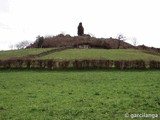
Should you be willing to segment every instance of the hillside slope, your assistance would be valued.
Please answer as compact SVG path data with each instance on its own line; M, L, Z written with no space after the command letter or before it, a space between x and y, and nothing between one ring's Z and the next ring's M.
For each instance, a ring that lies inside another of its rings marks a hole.
M43 56L37 59L49 59L66 60L83 59L101 59L118 60L143 60L148 61L153 60L160 61L160 55L150 54L152 53L147 53L146 51L131 49L68 49L66 50L57 52Z
M157 54L143 50L129 49L101 49L93 48L87 49L69 48L33 48L29 49L16 50L4 51L0 51L0 60L13 59L44 59L42 60L47 59L66 60L83 59L100 59L117 60L139 60L152 61L150 60L160 61L160 54Z
M20 58L25 56L39 54L43 52L45 52L49 50L51 50L51 48L37 48L39 49L35 48L30 48L32 49L27 49L13 50L4 51L0 51L0 60L11 59L16 58Z

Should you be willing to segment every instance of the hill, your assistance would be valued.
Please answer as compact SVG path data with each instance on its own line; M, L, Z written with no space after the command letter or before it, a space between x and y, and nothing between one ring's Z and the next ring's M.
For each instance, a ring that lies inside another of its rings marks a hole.
M37 59L52 59L63 60L67 60L84 59L100 59L117 60L143 60L148 61L153 60L160 61L160 55L156 55L151 53L147 53L147 52L142 50L128 49L69 49L65 50L53 53L43 56Z
M122 69L133 68L141 69L148 68L160 68L160 56L159 49L146 47L144 45L136 47L121 40L111 38L107 39L101 38L96 38L88 36L77 36L73 37L69 36L59 35L58 36L48 37L44 38L40 37L36 40L34 44L31 45L26 49L10 51L1 51L0 54L1 55L0 60L0 67L3 68L47 68L51 69L58 68L118 68Z
M101 60L99 59L116 60L137 60L152 61L150 60L160 61L160 54L158 54L144 50L132 49L104 49L92 48L88 49L70 48L66 48L60 47L62 48L34 48L17 50L1 51L0 52L0 60L15 59L43 59L43 60L47 59L66 60L85 59L94 59Z
M80 45L87 45L92 48L98 48L113 49L117 49L121 48L126 49L131 48L135 48L134 46L121 40L116 39L112 38L98 38L92 37L89 35L79 36L75 36L73 37L69 35L65 35L62 34L55 36L49 36L44 38L42 43L41 38L41 37L37 39L34 43L29 46L29 48L36 48L40 45L38 44L41 43L41 47L45 48L54 47L67 47L65 46L78 47Z
M41 47L43 48L64 47L68 47L79 48L79 46L86 46L90 48L96 48L113 49L136 49L145 50L156 53L160 53L160 48L149 47L144 45L134 46L128 43L123 40L118 39L114 38L98 38L92 37L89 35L77 36L73 36L60 34L56 36L46 36L45 38L43 37L38 37L35 42L27 47L28 48L37 48Z
M46 51L51 50L51 48L44 48L46 49L42 48L38 48L40 49L34 48L30 49L26 49L12 50L4 51L0 51L0 60L12 59L16 58L14 59L19 58L21 58L25 56L37 54L39 54Z

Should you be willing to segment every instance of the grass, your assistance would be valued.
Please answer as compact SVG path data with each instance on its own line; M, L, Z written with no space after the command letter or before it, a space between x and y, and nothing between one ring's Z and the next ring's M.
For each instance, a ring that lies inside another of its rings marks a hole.
M153 60L160 61L160 56L158 53L157 56L154 52L153 54L149 52L145 51L130 49L68 49L62 51L56 52L36 58L37 59L49 59L66 60L83 59L101 59L118 60L143 60L148 61ZM33 49L28 49L14 50L4 51L0 51L0 59L2 59L2 60L11 58L16 57L21 57L26 56L32 54L37 54L46 51L50 50L52 48L31 48Z
M160 108L160 93L159 95L160 87L160 76L159 71L154 70L150 71L129 71L107 70L78 70L58 71L36 70L0 70L0 120L13 119L23 119L28 120L32 119L45 120L83 120L81 119L90 120L104 120L117 119L122 120L129 119L124 116L125 113L144 113L159 114Z
M68 60L77 59L102 59L119 60L146 60L144 61L155 60L160 61L160 55L156 55L149 53L144 52L139 50L127 49L107 49L109 50L103 49L69 49L67 50L66 50L58 52L44 56L37 59L59 59L57 60L62 59Z
M15 50L1 51L0 52L0 59L5 60L3 59L8 59L14 57L21 57L31 54L36 54L52 49L50 48L37 48L39 49L35 48L31 48L29 49L25 49Z

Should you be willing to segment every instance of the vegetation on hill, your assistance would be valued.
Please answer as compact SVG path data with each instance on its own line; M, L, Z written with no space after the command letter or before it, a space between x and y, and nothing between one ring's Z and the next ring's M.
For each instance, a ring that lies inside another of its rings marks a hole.
M29 55L38 54L52 49L50 48L44 48L46 49L42 48L39 49L35 48L29 48L31 49L26 49L12 50L4 51L0 51L0 60L10 59L22 57Z
M73 37L69 35L65 35L62 34L55 36L49 36L44 38L43 43L41 43L43 48L54 47L63 47L67 46L78 47L76 46L86 44L93 48L104 48L109 49L113 48L111 49L124 48L134 48L134 46L132 46L132 45L120 40L111 38L106 39L102 38L98 38L92 37L89 35L79 36L75 36ZM40 40L41 39L37 39L33 44L28 47L34 48L37 48Z
M123 39L123 35L119 35L118 38L98 38L92 37L89 35L77 36L71 37L73 36L60 34L56 36L49 36L43 37L38 36L36 40L33 44L29 45L28 48L36 48L43 47L41 48L58 47L68 47L68 46L76 48L80 45L87 45L92 48L97 48L114 49L135 49L146 50L151 52L160 53L160 48L148 47L144 45L135 46L130 44L126 42L125 43L125 39Z
M64 46L64 48L44 49L44 48L17 50L17 52L12 52L16 54L12 57L11 56L7 58L8 55L2 54L3 58L4 59L0 59L0 68L39 68L54 69L75 68L103 68L110 69L108 68L123 69L137 69L160 68L160 55L146 51L131 49L92 49L94 48L88 49L74 49L68 48L67 50ZM25 57L23 53L27 54L25 55ZM11 54L9 50L9 54Z
M68 50L61 51L43 56L36 59L52 59L63 60L67 60L84 59L99 59L118 60L141 60L148 61L153 60L160 61L160 55L156 55L147 53L141 50L129 49L97 49L66 49Z

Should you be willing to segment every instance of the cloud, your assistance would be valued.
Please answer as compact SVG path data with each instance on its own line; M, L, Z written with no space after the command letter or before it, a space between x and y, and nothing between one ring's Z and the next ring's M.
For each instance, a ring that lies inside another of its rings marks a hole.
M10 29L10 27L8 25L1 23L0 24L0 29Z
M0 12L8 12L9 10L9 0L0 0Z

